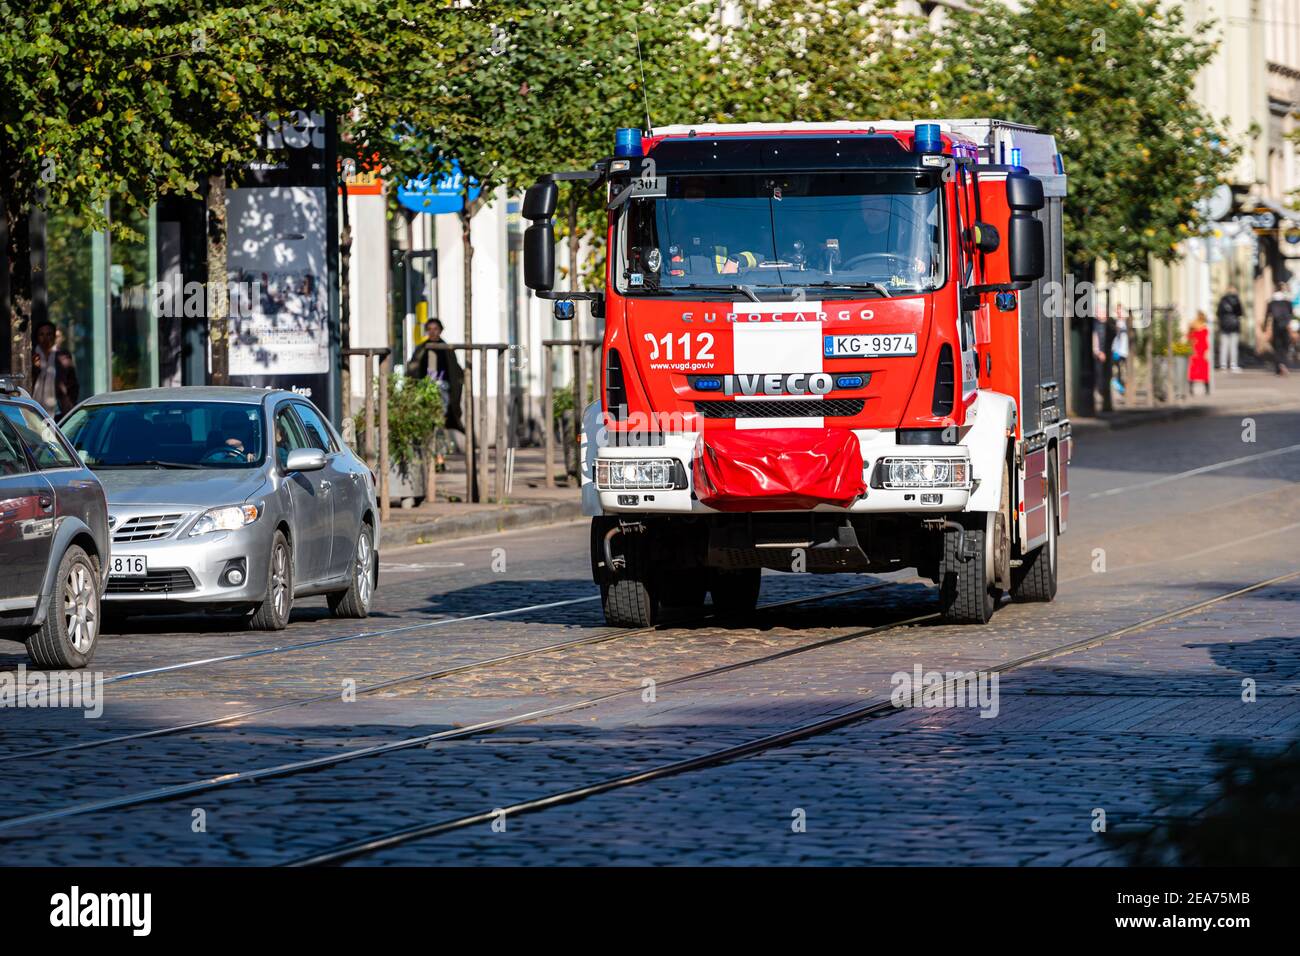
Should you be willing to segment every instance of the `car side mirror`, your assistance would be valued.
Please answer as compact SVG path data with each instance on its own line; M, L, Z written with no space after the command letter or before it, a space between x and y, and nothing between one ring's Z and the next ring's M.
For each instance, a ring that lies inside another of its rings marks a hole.
M294 472L306 472L320 470L326 466L326 455L323 451L313 448L292 449L288 454L284 466L285 473Z

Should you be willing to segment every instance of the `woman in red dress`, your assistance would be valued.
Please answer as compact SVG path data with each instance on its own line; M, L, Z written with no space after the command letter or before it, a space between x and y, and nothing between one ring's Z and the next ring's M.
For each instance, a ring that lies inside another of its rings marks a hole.
M1208 324L1204 311L1199 311L1189 331L1188 336L1192 349L1188 370L1189 392L1195 394L1195 384L1199 382L1204 385L1205 393L1209 394L1209 364L1208 360L1209 342Z

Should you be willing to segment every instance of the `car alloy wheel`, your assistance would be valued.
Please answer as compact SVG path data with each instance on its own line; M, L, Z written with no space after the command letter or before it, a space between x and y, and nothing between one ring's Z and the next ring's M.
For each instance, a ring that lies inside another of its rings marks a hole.
M271 587L273 604L276 615L282 620L288 617L289 609L289 560L288 547L283 543L278 543L272 557Z
M360 604L368 609L371 600L373 552L369 533L364 527L358 539L354 571L355 587Z
M73 564L64 582L63 595L64 621L67 635L69 640L78 653L85 654L94 646L99 624L98 599L92 574L84 563L78 562Z

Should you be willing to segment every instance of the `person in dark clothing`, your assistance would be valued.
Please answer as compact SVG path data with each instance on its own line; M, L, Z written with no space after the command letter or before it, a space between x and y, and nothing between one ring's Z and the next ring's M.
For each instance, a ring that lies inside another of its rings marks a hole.
M1240 372L1239 359L1239 348L1241 321L1243 314L1243 308L1235 287L1230 286L1219 300L1216 310L1217 328L1219 340L1219 355L1218 368L1233 372Z
M1102 400L1102 411L1113 411L1112 379L1113 375L1113 348L1119 325L1114 317L1103 315L1093 319L1092 343L1094 359L1094 379L1095 387Z
M445 412L444 428L464 432L464 427L461 418L461 399L464 376L463 370L453 350L449 348L436 348L432 346L444 344L442 338L443 324L435 318L425 322L426 341L417 346L406 366L406 373L415 378L433 378L441 382Z
M57 416L70 410L79 401L79 384L72 355L60 346L58 331L51 322L43 322L37 326L32 357L32 396L52 415Z
M1290 323L1294 316L1291 302L1287 295L1285 285L1279 284L1274 295L1268 304L1266 311L1266 331L1270 332L1271 345L1273 351L1276 374L1281 375L1289 374L1287 359L1290 346Z

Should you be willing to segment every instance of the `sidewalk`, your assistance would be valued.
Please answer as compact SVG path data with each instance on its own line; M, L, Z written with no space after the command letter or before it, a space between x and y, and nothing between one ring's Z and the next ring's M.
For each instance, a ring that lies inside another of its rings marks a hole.
M522 528L549 525L581 518L579 491L576 486L545 488L544 483L544 451L540 448L519 448L515 454L515 471L512 490L504 503L499 504L494 500L471 504L464 501L466 489L464 457L459 455L449 456L446 471L437 475L437 501L406 508L394 503L389 518L382 531L382 544L385 549L432 543ZM488 495L495 490L495 477L489 469ZM557 463L555 470L557 476L562 475L563 466Z
M1294 372L1289 376L1281 377L1264 368L1248 368L1237 374L1215 371L1213 389L1209 395L1198 394L1193 398L1153 407L1127 407L1117 405L1114 411L1091 417L1071 417L1071 424L1075 433L1107 429L1119 429L1176 420L1204 415L1242 413L1284 407L1300 407L1300 373Z

